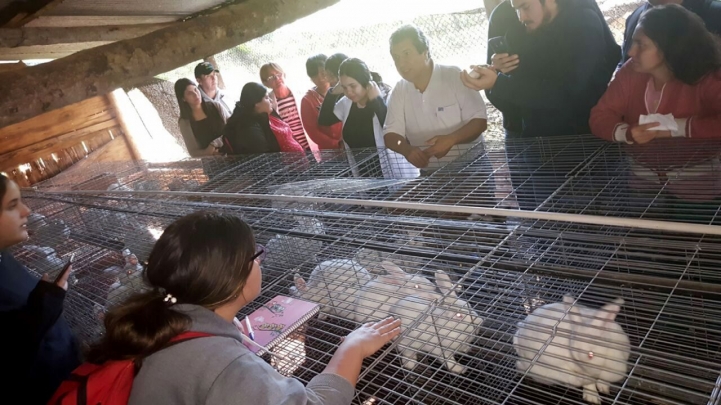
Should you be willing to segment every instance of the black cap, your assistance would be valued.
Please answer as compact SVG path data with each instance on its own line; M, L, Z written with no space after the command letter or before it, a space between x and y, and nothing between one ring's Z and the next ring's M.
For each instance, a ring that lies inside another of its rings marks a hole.
M202 76L202 75L206 75L210 74L214 72L219 72L219 70L214 67L211 63L207 62L203 62L198 64L195 68L195 77L198 78Z

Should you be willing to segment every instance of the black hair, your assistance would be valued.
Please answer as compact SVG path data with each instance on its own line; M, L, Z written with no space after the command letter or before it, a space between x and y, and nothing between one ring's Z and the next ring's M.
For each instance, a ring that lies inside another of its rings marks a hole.
M328 58L325 63L325 70L330 73L336 77L340 77L339 72L340 65L349 57L342 53L335 53Z
M4 207L3 208L1 204L7 191L7 187L10 181L10 179L6 176L4 174L0 173L0 212L2 211Z
M676 4L652 7L642 15L636 29L642 29L644 34L656 45L663 56L667 65L676 78L682 82L691 85L695 84L708 74L721 69L721 48L718 38L707 29L702 19L697 15Z
M382 80L381 76L377 73L370 71L365 62L357 58L348 58L340 65L339 72L339 76L346 76L355 79L361 86L366 87L369 83L372 80L380 84Z
M197 84L191 80L186 78L181 78L175 82L174 88L176 96L180 111L180 118L185 119L192 119L192 111L189 105L184 99L184 95L185 91L188 86L192 85L197 87Z
M255 252L255 241L251 228L237 216L226 214L198 212L180 218L167 227L151 251L144 277L152 291L137 293L107 313L104 320L106 332L102 339L91 347L87 359L95 364L110 360L132 359L138 360L162 348L175 336L191 327L190 317L172 309L172 302L164 301L168 293L176 298L178 304L195 304L212 310L234 300L242 290L251 272L253 265L251 258Z
M326 55L322 54L311 56L311 57L307 59L306 64L306 69L307 75L311 78L317 76L320 70L325 68L326 61L328 59Z
M256 104L262 100L268 92L268 89L260 83L250 82L245 84L241 92L240 101L237 102L235 108L224 129L224 136L229 139L235 139L238 133L242 133L244 129L246 129L256 124L260 125L267 139L276 140L275 136L270 126L268 114L265 113L257 114L255 110ZM277 116L275 112L270 113Z
M419 54L427 51L430 57L430 48L429 43L424 33L418 27L408 24L410 25L404 25L393 32L390 38L390 45L391 47L405 40L410 40Z

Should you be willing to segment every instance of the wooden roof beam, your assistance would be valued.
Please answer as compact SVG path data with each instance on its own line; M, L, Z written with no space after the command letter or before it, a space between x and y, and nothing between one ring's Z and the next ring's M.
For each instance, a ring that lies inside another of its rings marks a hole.
M120 41L79 52L57 60L16 71L0 73L0 127L19 122L40 114L92 97L106 94L118 88L139 84L148 78L223 51L271 32L285 25L338 2L340 0L247 0L237 3L232 3L211 14L172 24L168 27L137 38Z
M112 42L134 38L171 26L167 24L150 24L115 26L77 27L64 28L52 27L0 28L0 54L3 48L13 48L27 46L36 46L75 43L100 42Z
M0 27L9 28L16 28L21 27L59 4L65 0L28 0L26 1L14 1L0 11Z

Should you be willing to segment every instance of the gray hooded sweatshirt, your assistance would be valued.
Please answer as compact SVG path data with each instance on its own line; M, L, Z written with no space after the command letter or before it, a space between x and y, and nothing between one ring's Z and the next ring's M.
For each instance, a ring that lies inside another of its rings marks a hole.
M192 317L193 324L190 330L208 333L215 336L199 338L177 344L150 356L145 360L133 384L129 405L156 405L160 404L185 405L239 405L243 404L258 405L295 405L316 404L341 405L350 404L354 395L354 388L346 379L334 374L319 374L305 386L297 379L284 377L263 360L250 351L241 341L238 329L208 309L193 305L179 304L172 308Z

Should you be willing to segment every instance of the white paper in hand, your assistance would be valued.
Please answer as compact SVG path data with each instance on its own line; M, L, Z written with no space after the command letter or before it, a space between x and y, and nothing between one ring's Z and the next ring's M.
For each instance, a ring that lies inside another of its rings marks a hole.
M673 115L671 114L661 115L663 114L651 114L647 115L641 115L639 118L639 125L657 122L659 125L648 130L653 130L662 131L667 130L673 132L678 131L678 126Z

